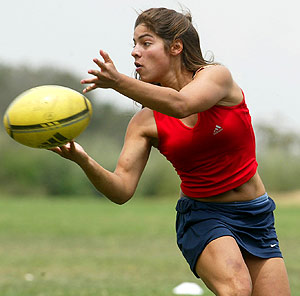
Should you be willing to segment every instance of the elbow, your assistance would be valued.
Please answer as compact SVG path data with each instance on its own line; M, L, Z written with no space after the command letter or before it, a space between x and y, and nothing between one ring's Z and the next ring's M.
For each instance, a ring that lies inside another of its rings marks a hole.
M187 98L178 92L172 93L169 97L167 109L167 113L164 114L180 119L184 118L192 114L190 111L190 107Z
M114 203L118 205L123 205L129 201L133 195L134 194L119 194L121 195L107 196L109 195L105 196Z
M188 109L187 103L184 101L177 101L173 106L173 108L171 108L170 113L169 115L178 119L181 119L186 117L190 115L192 115L191 114Z
M118 199L114 201L113 202L118 205L124 205L126 203L128 203L126 202L130 200L130 198L126 199L122 198L124 199Z

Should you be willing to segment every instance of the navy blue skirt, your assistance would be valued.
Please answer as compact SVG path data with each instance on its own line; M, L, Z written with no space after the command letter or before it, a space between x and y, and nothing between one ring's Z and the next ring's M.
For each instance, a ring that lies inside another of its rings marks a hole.
M224 236L230 236L235 239L241 250L245 250L255 256L262 258L282 257L274 225L274 217L273 212L275 209L275 203L266 193L264 195L253 200L243 202L215 203L199 201L184 197L180 198L176 206L177 216L176 221L177 243L195 276L198 277L195 271L195 267L199 256L202 252L208 243L217 238Z

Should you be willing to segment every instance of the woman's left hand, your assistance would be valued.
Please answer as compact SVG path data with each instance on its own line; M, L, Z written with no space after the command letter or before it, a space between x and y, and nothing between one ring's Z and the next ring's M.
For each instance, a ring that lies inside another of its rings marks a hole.
M78 144L73 141L71 141L63 146L47 149L54 152L62 157L70 160L77 163L79 165L81 165L87 162L89 157L87 153L84 150L81 145Z
M100 70L89 70L88 73L94 75L94 77L89 79L85 79L81 80L81 84L92 84L88 86L83 90L83 94L93 90L97 88L114 88L117 84L117 82L119 78L120 73L117 71L115 66L113 62L110 58L108 54L102 50L100 50L100 54L104 61L103 62L96 58L92 59L98 66Z

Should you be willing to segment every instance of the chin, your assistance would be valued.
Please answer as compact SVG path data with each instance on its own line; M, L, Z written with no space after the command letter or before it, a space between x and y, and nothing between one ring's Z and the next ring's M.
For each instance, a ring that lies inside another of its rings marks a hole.
M152 83L154 82L150 79L146 79L148 78L142 77L140 75L140 80L144 82L151 83Z
M140 79L141 81L157 85L161 84L158 82L157 81L157 80L150 77L145 77L144 75L144 77L140 75Z

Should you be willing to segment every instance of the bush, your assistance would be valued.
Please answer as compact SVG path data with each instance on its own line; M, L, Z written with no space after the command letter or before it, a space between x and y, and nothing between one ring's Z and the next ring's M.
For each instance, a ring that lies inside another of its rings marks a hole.
M153 148L147 165L140 181L139 185L137 189L137 194L140 195L152 197L173 196L179 197L180 187L180 180L171 164L167 161L165 157L160 154L155 148Z
M48 151L25 147L13 141L5 132L2 125L0 132L0 190L2 194L7 193L23 195L24 194L67 195L79 195L96 194L95 190L79 167L75 164L67 160L61 159L56 155ZM257 124L256 129L258 148L259 170L268 191L276 191L295 190L300 188L299 178L300 172L300 136L293 130L282 130L281 123L274 122L273 124L263 123ZM127 125L132 116L133 112L124 111L108 104L103 105L94 99L94 92L88 95L93 104L93 116L89 127L78 140L90 155L108 170L114 171L122 146ZM63 72L50 68L32 69L24 66L12 67L0 64L0 112L3 114L8 104L23 91L38 85L49 84L60 84L81 91L82 87L79 82L79 78L69 73ZM156 149L152 149L150 158L137 190L137 194L147 196L178 196L180 181L172 166Z
M259 171L264 183L265 183L267 190L273 191L291 191L296 190L300 188L299 178L300 174L300 156L292 154L280 149L271 149L268 151L266 151L260 155L259 160Z
M0 175L0 182L1 192L20 195L27 194L41 194L52 195L75 194L88 194L94 192L86 178L79 168L74 164L67 160L59 159L57 155L46 150L28 148L17 143L13 145L2 145L0 157L1 166Z

